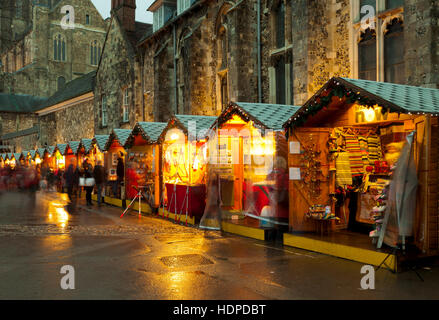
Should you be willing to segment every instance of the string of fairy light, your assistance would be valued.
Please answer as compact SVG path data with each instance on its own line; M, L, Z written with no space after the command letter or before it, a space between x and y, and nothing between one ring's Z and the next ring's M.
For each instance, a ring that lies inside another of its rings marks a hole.
M290 129L304 125L308 118L315 115L322 109L327 107L332 102L334 95L340 99L345 98L345 104L352 104L356 103L367 107L372 108L376 105L382 104L371 98L368 98L359 91L355 91L351 89L347 89L340 81L334 80L333 82L329 83L327 88L322 91L306 108L301 108L298 113L294 114L284 125L288 135L288 127ZM412 112L403 110L402 108L388 106L382 108L381 111L383 114L389 112L406 113L409 115L425 115L425 112ZM439 116L439 113L435 113L427 113L435 116ZM321 95L325 93L325 97ZM386 103L384 104L388 105L390 104Z

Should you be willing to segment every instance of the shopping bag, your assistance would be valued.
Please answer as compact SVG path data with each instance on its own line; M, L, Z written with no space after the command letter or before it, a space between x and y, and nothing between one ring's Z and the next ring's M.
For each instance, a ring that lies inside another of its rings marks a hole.
M85 181L85 186L90 187L94 186L95 184L95 179L93 178L86 178Z
M86 186L85 181L86 179L84 177L80 177L79 180L79 186L83 187Z

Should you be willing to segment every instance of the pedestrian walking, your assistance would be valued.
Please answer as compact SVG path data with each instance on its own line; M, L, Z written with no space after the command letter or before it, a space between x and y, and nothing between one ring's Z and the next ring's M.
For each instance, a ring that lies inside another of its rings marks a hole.
M92 192L94 188L95 182L93 174L93 168L91 164L89 163L88 159L85 159L84 164L84 174L85 180L86 200L87 206L92 206L92 200L91 198Z
M75 194L77 186L79 182L79 173L78 168L77 168L75 163L75 159L71 158L70 163L64 175L65 181L67 187L67 191L69 199L72 204L75 204L76 200L76 194Z
M93 173L97 189L97 200L99 208L101 206L102 198L102 191L106 181L105 180L105 170L103 166L102 165L102 161L98 160L96 165L93 171Z
M121 156L119 156L117 162L118 160L116 171L117 176L117 180L115 184L113 186L113 193L115 197L118 197L118 189L124 180L125 172L125 168L123 160Z

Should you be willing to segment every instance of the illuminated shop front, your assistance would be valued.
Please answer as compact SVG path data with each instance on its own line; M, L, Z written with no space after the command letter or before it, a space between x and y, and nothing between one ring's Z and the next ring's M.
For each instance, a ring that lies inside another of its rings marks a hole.
M153 208L159 208L162 191L162 186L160 181L162 164L161 159L161 146L158 142L159 137L167 125L166 123L152 122L138 122L135 126L130 135L125 146L127 153L127 166L126 170L127 192L127 199L133 199L137 192L132 186L143 187L143 191L151 196L149 205Z
M22 160L23 158L22 153L13 153L13 157L15 161L15 165L23 165L23 161Z
M216 117L204 116L180 115L175 115L168 121L167 126L161 135L159 140L162 145L163 177L163 182L164 186L163 193L164 204L170 213L192 217L200 218L204 214L206 191L206 182L207 140L207 134L210 127L216 119Z
M4 168L5 166L5 162L6 154L0 154L0 168Z
M38 148L36 151L36 160L35 160L38 165L39 163L42 168L44 164L48 165L47 158L48 160L48 153L46 149L47 148Z
M213 215L221 212L223 220L254 227L273 227L277 225L288 226L288 185L287 162L287 143L282 126L285 121L299 109L297 106L245 103L231 103L221 114L212 127L212 133L209 138L208 184L209 188L205 218L201 223L206 227L221 227L217 224L219 219ZM217 209L220 202L220 210Z
M57 168L56 163L56 156L55 156L57 149L56 151L56 146L47 146L49 147L45 148L46 152L42 163L44 164L42 165L47 165L52 171L56 169Z
M439 90L353 79L333 78L294 115L285 124L289 145L290 234L283 237L287 244L317 251L326 248L348 258L355 256L361 261L366 256L362 250L386 250L392 248L405 250L412 247L416 253L437 254L439 247L437 240L439 225L432 226L427 222L438 218L437 193L431 193L428 186L437 184L438 168L434 161L437 151L439 103ZM396 269L396 254L389 254L383 264L390 269ZM338 250L342 247L330 247L316 239L356 249ZM307 232L308 238L298 237L296 232ZM311 249L312 243L318 247Z
M53 154L53 156L55 160L55 170L65 170L65 168L67 161L66 162L67 155L68 155L70 159L73 155L74 158L74 156L71 150L68 145L69 144L57 144Z
M107 183L105 187L104 195L111 195L112 185L117 179L116 171L114 166L110 166L107 162L107 155L106 146L109 139L111 135L96 135L92 140L92 146L91 148L95 151L91 151L96 155L95 159L99 159L102 160L102 164L105 168L106 178Z
M126 157L126 151L124 146L132 130L126 129L113 129L109 136L104 148L105 152L104 157L104 166L107 173L107 181L114 183L117 181L117 166L120 158L123 162L125 171ZM117 192L118 198L122 199L126 199L125 190L125 181L123 181L123 185L119 185Z
M73 158L76 160L74 161L76 165L81 165L83 161L83 157L81 152L80 151L80 141L69 141L68 144L68 150L66 150L66 167L70 166L71 160L69 159Z
M16 163L14 157L13 158L13 153L8 153L6 154L5 165L11 168L15 168Z
M31 167L35 167L37 164L37 154L36 150L30 150L28 154L28 158L29 164Z
M83 161L84 157L87 157L90 161L90 162L93 166L97 166L96 165L99 160L103 166L104 164L104 154L93 141L93 139L81 139L80 145L78 153L78 159L79 161Z

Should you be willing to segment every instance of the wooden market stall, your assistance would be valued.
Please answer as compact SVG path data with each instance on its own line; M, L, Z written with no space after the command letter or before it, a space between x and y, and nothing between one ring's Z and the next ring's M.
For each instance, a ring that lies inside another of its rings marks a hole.
M107 143L109 139L110 135L96 135L92 140L92 144L91 148L94 150L92 151L95 155L95 159L102 160L103 165L105 169L106 175L106 181L107 181L104 192L105 195L111 195L115 196L114 193L114 184L117 179L116 171L109 170L106 161L107 158L106 153L107 153L106 148ZM113 167L109 168L112 169Z
M93 142L93 139L81 139L80 144L80 146L78 152L78 159L84 160L82 159L87 156L93 166L96 166L97 162L100 161L102 162L102 165L104 165L104 156L103 152L101 152L96 143Z
M29 153L29 158L28 158L30 166L34 168L35 168L38 163L37 162L37 154L36 150L30 150Z
M4 154L0 154L0 168L4 168L5 167L5 163L6 155L4 152Z
M333 78L327 83L284 124L289 142L289 154L290 232L314 232L327 242L335 242L347 247L352 246L363 249L384 248L383 243L393 248L418 250L421 254L430 255L437 254L439 249L438 198L438 188L439 90L370 81L341 78ZM290 241L303 244L305 249L319 251L319 248L308 248L305 241L286 236ZM398 225L391 218L404 211ZM316 245L329 249L324 242ZM349 254L360 257L356 252L351 250ZM415 165L409 167L412 160ZM400 209L403 203L406 209ZM338 251L332 248L331 253ZM403 224L410 227L402 228ZM413 204L413 209L408 209Z
M75 159L75 163L78 167L78 165L82 165L84 159L81 157L80 156L79 149L80 145L80 141L69 141L68 143L68 147L66 159L66 169L70 164L71 158L73 158Z
M5 160L5 164L10 168L15 168L15 160L13 154L14 153L7 153L6 156Z
M231 218L236 222L253 227L273 227L277 225L288 225L288 184L287 161L287 143L282 124L297 111L299 107L283 105L232 102L220 115L211 128L213 132L209 137L209 169L208 179L216 179L221 198L221 210L223 218ZM207 202L214 204L214 200L208 199ZM209 193L209 197L216 196L215 194Z
M126 199L125 178L125 173L124 175L124 179L118 183L117 167L120 160L123 161L124 172L125 171L126 163L126 155L127 153L124 146L132 130L128 129L113 129L109 136L104 148L105 151L104 156L104 166L107 173L108 177L107 181L111 181L113 183L117 183L116 188L117 188L115 197L123 200Z
M17 165L23 165L23 157L22 153L13 153L13 158L16 166Z
M216 119L216 117L210 116L174 115L168 122L166 127L161 134L159 138L159 142L162 146L163 178L163 205L166 206L168 212L177 215L181 218L182 215L191 218L201 218L204 212L205 207L206 189L206 170L207 148L206 140L208 131Z
M57 144L55 150L54 149L55 166L55 170L60 170L65 171L66 167L70 162L72 158L76 161L77 161L76 156L72 149L69 145L68 143L64 144Z
M145 186L144 191L152 198L148 199L150 207L155 209L159 208L161 203L162 185L161 179L162 173L161 150L161 146L158 142L158 139L168 123L154 122L138 122L132 131L125 145L127 152L127 162L131 165L131 169L127 168L126 172L127 182L127 188L131 185L140 186ZM132 190L127 193L127 199L132 199L135 195L136 191Z
M22 151L20 157L21 159L20 163L24 166L31 166L31 157L29 151L25 150L27 151Z
M47 163L48 153L46 149L47 148L38 148L36 151L36 163L41 165L40 166L42 167L45 162Z

